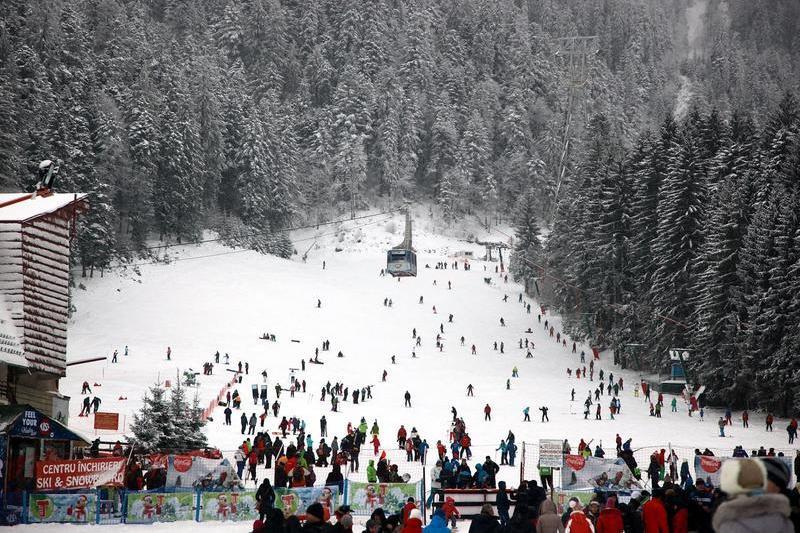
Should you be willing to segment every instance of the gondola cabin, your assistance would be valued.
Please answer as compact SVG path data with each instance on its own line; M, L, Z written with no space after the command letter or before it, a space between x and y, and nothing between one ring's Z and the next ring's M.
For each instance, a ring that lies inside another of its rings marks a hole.
M416 254L413 250L407 249L392 249L387 252L387 272L393 276L417 276L417 267Z

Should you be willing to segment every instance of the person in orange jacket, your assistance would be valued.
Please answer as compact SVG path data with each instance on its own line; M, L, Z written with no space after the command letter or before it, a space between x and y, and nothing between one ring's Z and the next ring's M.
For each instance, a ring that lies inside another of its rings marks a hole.
M666 509L663 502L663 490L656 487L653 491L652 498L642 506L642 517L645 533L670 533L668 523Z
M623 517L621 512L616 506L616 498L612 496L607 499L605 506L600 512L596 524L596 533L623 533L624 529Z

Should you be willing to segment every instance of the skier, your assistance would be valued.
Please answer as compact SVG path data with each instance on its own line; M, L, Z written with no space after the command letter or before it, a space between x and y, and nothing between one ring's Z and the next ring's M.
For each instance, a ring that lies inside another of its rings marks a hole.
M248 423L248 418L246 414L244 413L243 412L240 418L241 428L241 433L243 436L246 432Z
M468 384L467 389L467 395L470 396L474 396L474 388L472 384Z
M485 421L491 421L491 408L489 404L487 403L484 409L485 419Z
M515 365L512 370L512 377L516 378L519 377L518 374L518 369Z
M502 438L499 447L495 450L497 451L501 451L501 465L506 465L508 464L507 453L507 445L505 441Z
M505 327L505 322L503 317L500 317L500 325L503 327Z
M548 412L549 408L545 406L543 406L538 409L542 412L541 422L549 421Z
M253 413L249 419L249 428L248 435L256 434L255 433L255 432L257 421L257 417L255 413Z
M168 346L166 353L167 359L168 361L171 360L171 347Z
M225 419L225 425L231 425L231 419L232 411L230 407L228 406L227 405L224 411Z
M321 438L327 437L327 420L324 414L321 418L320 421L320 434Z
M510 390L510 388L511 382L510 384L510 379L507 379L506 388L508 390Z
M406 391L404 395L405 402L404 406L410 408L411 406L411 396L409 392L410 391Z
M99 409L100 403L101 405L101 400L99 397L95 396L92 401L91 403L93 408L93 413L97 413ZM89 413L88 408L86 414L88 415Z
M91 394L91 392L92 392L90 387L88 381L84 381L82 385L81 395L82 394Z
M720 434L719 436L721 437L725 437L725 433L724 431L726 423L725 419L721 416L718 421L719 430Z
M523 420L524 422L528 422L532 421L530 419L529 410L530 410L529 406L526 406L523 410L524 419Z
M118 350L115 349L112 356L112 363L117 363Z

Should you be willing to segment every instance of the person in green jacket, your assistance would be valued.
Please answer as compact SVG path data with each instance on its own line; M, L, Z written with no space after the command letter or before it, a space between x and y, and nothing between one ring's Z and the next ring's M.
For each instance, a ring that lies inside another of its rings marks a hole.
M375 467L374 460L369 460L367 471L367 478L369 483L375 483L378 481L376 468Z

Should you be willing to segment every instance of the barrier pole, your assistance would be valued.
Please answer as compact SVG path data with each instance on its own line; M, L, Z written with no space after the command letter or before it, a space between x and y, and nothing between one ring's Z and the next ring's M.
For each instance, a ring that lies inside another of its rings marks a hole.
M427 524L427 501L426 478L426 474L424 466L423 468L423 473L421 483L422 490L422 494L421 501L422 499L423 522L425 524Z
M520 479L519 484L521 485L524 480L524 469L526 457L526 443L527 442L523 441L522 453L521 457L520 466Z
M195 520L196 522L200 522L200 516L201 498L201 494L199 490L198 490L196 491L195 492Z

